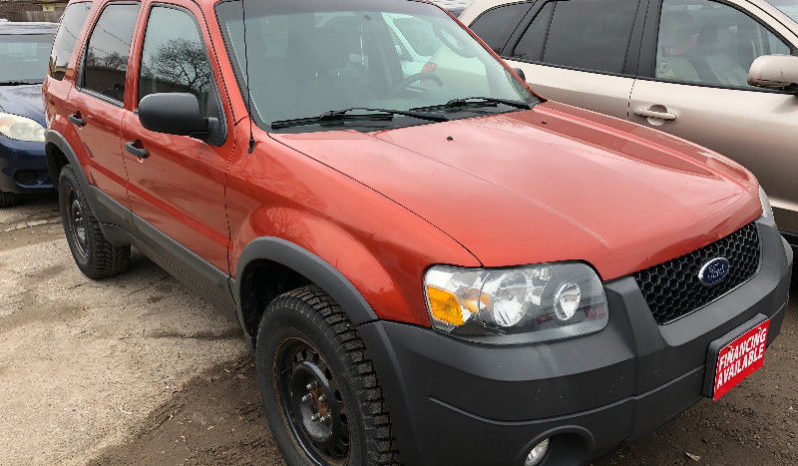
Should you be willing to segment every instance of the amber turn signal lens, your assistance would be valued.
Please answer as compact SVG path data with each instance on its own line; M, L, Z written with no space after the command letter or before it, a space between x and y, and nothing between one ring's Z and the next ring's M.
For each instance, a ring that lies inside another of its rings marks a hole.
M462 326L464 322L461 308L459 300L455 295L449 292L433 286L427 286L427 296L431 313L434 318L455 326Z

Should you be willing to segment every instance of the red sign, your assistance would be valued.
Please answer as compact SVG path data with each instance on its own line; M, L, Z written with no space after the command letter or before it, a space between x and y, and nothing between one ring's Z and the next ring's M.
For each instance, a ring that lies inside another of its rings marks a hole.
M726 346L720 351L717 363L714 387L714 400L718 400L732 388L763 366L764 362L764 357L770 321L765 321L747 332Z

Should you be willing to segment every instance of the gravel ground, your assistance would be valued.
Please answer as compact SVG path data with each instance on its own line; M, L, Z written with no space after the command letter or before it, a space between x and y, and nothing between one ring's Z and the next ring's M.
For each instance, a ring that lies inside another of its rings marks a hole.
M45 196L14 209L0 210L0 449L0 465L84 465L157 464L166 465L283 464L263 419L249 351L236 327L142 256L135 254L130 272L101 284L85 279L74 265L62 233L54 198ZM798 301L794 298L780 338L768 352L765 367L717 403L706 400L659 429L594 462L600 465L679 464L729 465L741 461L752 464L798 464Z

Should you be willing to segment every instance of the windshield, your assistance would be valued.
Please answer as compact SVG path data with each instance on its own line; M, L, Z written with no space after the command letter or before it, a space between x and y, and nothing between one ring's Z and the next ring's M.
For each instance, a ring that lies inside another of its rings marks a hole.
M456 99L476 97L533 103L537 100L507 69L443 11L428 3L404 0L374 2L367 0L272 0L268 2L246 2L246 29L253 116L259 124L269 127L273 122L316 116L326 112L356 107L401 110L439 106ZM218 4L217 13L242 86L246 83L244 31L240 1L231 1ZM452 111L447 117L453 119L489 113L515 111L519 108L494 103L476 111ZM411 124L429 123L410 119Z
M798 22L798 0L765 0L770 4L781 11L788 16L794 21Z
M47 72L49 58L53 40L53 34L37 34L33 35L0 35L0 84L28 83L33 84L42 83Z

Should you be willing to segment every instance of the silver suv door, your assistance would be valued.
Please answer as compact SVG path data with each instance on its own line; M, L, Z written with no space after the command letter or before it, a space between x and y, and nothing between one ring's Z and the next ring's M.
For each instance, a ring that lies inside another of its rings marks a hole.
M544 97L618 117L627 119L630 92L633 86L639 47L639 36L642 30L646 1L614 0L552 0L537 2L528 16L531 20L521 24L501 54L511 65L522 69L531 87Z
M790 54L795 49L787 44L798 44L794 35L753 4L742 0L662 0L662 8L650 8L640 65L640 75L634 86L631 100L632 120L679 136L714 150L735 160L754 172L771 198L779 227L786 230L798 231L798 185L790 174L798 169L795 148L798 144L798 98L790 94L756 88L747 84L748 71L753 60L761 55Z

